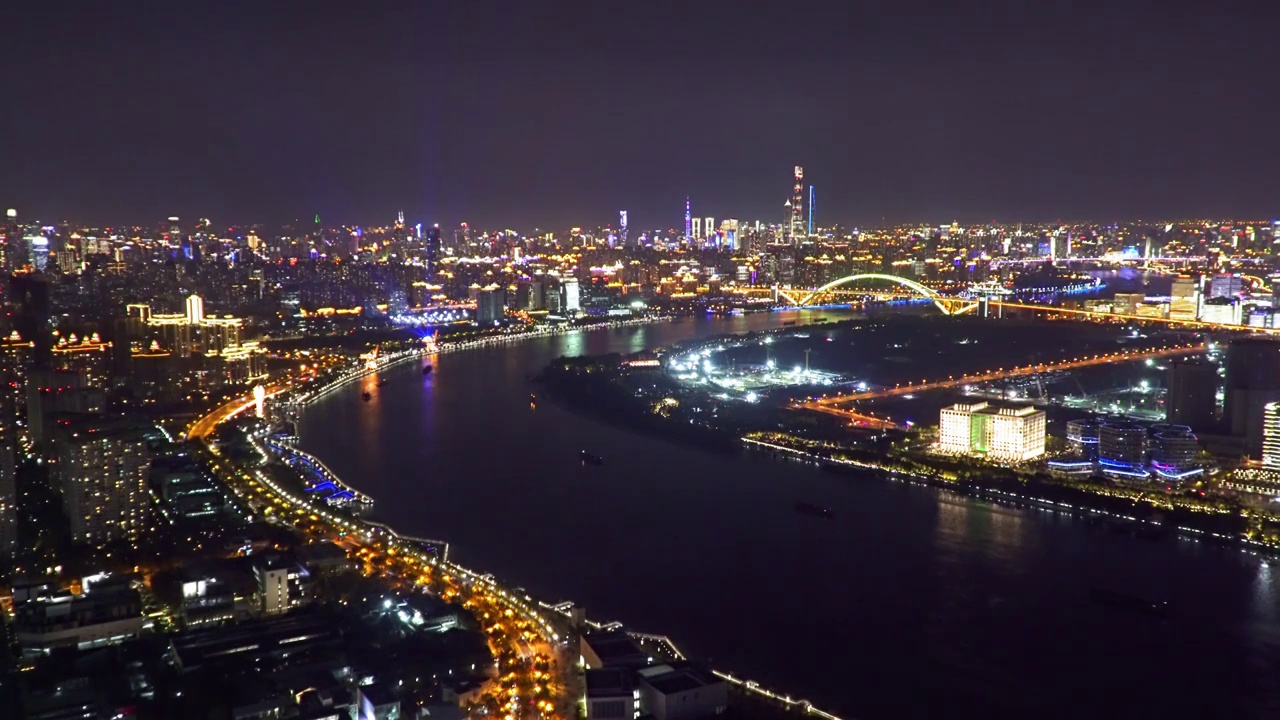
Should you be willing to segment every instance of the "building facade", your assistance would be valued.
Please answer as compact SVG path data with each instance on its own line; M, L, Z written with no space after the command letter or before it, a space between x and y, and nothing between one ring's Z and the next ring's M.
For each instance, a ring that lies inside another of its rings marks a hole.
M111 422L60 420L55 433L55 461L51 473L68 517L72 541L98 546L117 541L134 542L147 530L149 519L147 489L151 457L145 435L136 428Z
M1011 408L996 408L984 402L973 404L959 404L943 409L940 414L938 449L944 452L982 455L1001 462L1022 462L1044 455L1046 419L1045 413L1030 406Z

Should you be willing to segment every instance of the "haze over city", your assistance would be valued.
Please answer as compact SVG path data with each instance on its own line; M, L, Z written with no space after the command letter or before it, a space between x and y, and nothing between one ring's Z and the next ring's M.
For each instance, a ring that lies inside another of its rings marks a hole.
M0 118L1 195L31 218L110 224L145 223L164 216L209 217L223 225L320 217L343 225L382 222L399 210L444 225L545 228L607 224L618 208L628 208L637 227L677 227L684 198L724 216L773 218L787 196L786 167L804 165L818 192L820 221L856 227L898 223L1274 216L1273 157L1280 154L1274 74L1276 8L1268 3L1218 3L1173 9L1166 3L851 3L820 1L743 7L736 3L378 3L360 8L336 3L220 3L204 7L141 2L125 12L111 5L22 3L5 15L10 39L0 47L12 109Z

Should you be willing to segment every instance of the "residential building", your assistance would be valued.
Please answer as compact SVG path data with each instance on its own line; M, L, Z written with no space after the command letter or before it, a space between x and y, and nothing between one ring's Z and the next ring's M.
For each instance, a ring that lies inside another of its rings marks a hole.
M117 541L134 542L147 530L149 520L147 490L151 458L145 430L135 423L112 419L93 418L81 419L58 419L54 434L54 460L50 473L55 488L60 494L73 541L98 546Z

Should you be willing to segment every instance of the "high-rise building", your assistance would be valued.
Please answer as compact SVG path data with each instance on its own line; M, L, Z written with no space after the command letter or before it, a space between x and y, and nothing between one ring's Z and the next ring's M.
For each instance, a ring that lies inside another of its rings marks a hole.
M795 165L793 173L793 193L791 201L791 215L789 229L789 235L793 244L799 244L803 238L807 237L805 226L803 209L804 177L803 168Z
M50 283L42 272L15 274L9 281L9 302L13 309L13 325L21 337L33 342L33 364L40 368L48 367L51 361L53 344L52 329L50 325L51 312Z
M1205 431L1216 426L1216 394L1219 383L1216 366L1207 362L1183 359L1178 359L1170 363L1166 378L1166 419L1169 423L1188 426L1195 430Z
M503 320L505 314L506 290L498 285L491 285L478 291L476 299L476 322L483 326L491 326Z
M147 529L147 484L150 462L146 437L135 427L116 422L96 420L60 420L55 433L56 459L51 473L69 522L72 541L98 546L117 541L134 542Z
M815 202L814 185L809 185L808 212L808 233L811 237L814 232L814 218Z
M692 238L692 222L691 207L689 198L687 196L686 201L684 221L684 238L687 240Z
M185 302L186 310L186 321L190 324L194 325L198 324L204 320L203 300L200 296L193 294L188 297Z
M269 555L260 558L253 568L258 591L261 611L267 615L283 614L306 604L310 573L297 562L280 555Z
M738 245L739 221L736 219L723 219L720 226L722 247L729 250L738 250Z
M17 500L15 466L15 457L16 441L14 430L6 417L4 422L0 422L0 558L13 556L17 549Z
M427 278L430 279L434 278L438 271L438 257L441 245L441 234L438 224L431 227L426 233L425 248L425 261Z
M941 410L939 426L939 449L945 452L985 455L991 459L1008 462L1021 462L1044 455L1046 418L1045 412L1030 406L1011 408L997 408L983 402L974 404L957 404Z
M691 221L691 233L690 237L693 239L701 239L703 235L702 226L702 218L694 217Z
M22 229L18 222L17 209L9 208L6 212L6 220L2 239L3 243L0 247L0 272L7 274L20 267L25 262L26 252Z
M628 232L628 211L622 209L619 214L619 223L620 227L618 237L618 243L625 247L627 246Z
M1170 293L1169 320L1195 321L1198 317L1200 294L1197 281L1193 278L1179 277L1173 281Z
M569 277L561 278L562 310L567 313L574 313L581 310L580 286L579 281L575 278Z
M708 241L708 245L715 240L716 230L715 222L713 217L708 217L703 220L704 235L702 236Z
M1209 294L1209 298L1227 298L1232 299L1237 298L1244 293L1245 289L1244 278L1237 275L1217 275L1210 281Z
M1264 406L1263 445L1261 460L1264 465L1280 471L1280 402L1271 402Z
M1269 338L1242 338L1229 342L1226 353L1225 400L1223 422L1233 436L1244 438L1246 449L1251 457L1259 457L1262 450L1264 413L1267 404L1280 401L1280 342Z

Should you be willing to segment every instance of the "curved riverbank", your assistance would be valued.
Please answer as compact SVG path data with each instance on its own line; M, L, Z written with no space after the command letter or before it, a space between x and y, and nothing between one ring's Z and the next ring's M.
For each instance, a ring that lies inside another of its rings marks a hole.
M488 571L543 598L571 597L593 617L623 618L633 627L662 629L689 655L711 658L713 666L819 701L826 710L844 717L926 717L930 704L990 717L1061 717L1069 707L1054 701L1084 686L1103 688L1113 703L1104 708L1081 697L1069 704L1072 712L1267 716L1280 685L1275 673L1213 672L1212 668L1280 668L1270 643L1280 636L1280 575L1244 553L1186 541L1152 542L1065 515L1025 509L902 482L850 481L796 462L775 462L750 454L719 455L629 430L547 402L529 403L529 377L561 356L627 354L689 340L772 328L813 315L764 313L742 318L704 318L631 329L575 334L442 356L428 380L408 366L366 379L309 406L300 423L305 448L379 499L374 518L400 530L449 539L451 560ZM1091 601L1090 586L1169 600L1168 619L1156 623ZM1211 673L1216 692L1200 695L1168 685L1161 669L1172 664ZM795 512L798 500L833 509L832 521ZM603 467L582 466L582 449L605 458ZM374 403L359 399L365 386L378 394ZM1071 646L1071 663L1059 650Z
M475 350L556 336L601 332L671 321L676 318L664 317L615 323L607 327L572 328L554 332L521 334L493 340L472 341L442 345L435 354L416 349L378 357L374 366L357 368L315 390L304 391L279 399L283 403L306 407L373 375L389 372L411 361L434 355L447 355L466 350ZM745 679L734 673L713 669L713 673L743 691L791 709L828 720L841 720L838 716L820 709L811 701L773 690L753 680ZM388 524L363 519L362 522L389 537L411 541L420 545L424 543L438 544L446 550L439 557L450 568L471 578L483 578L498 587L492 574L481 575L447 559L449 541L426 540L398 533ZM528 606L570 617L575 604L564 601L553 603L537 600L522 588L516 588L511 592L522 597ZM674 642L665 636L629 631L634 636L641 640L659 641L675 657L685 657ZM619 621L599 622L586 619L586 624L595 627L625 627ZM299 429L299 441L305 441L307 434ZM328 470L336 479L338 474Z

